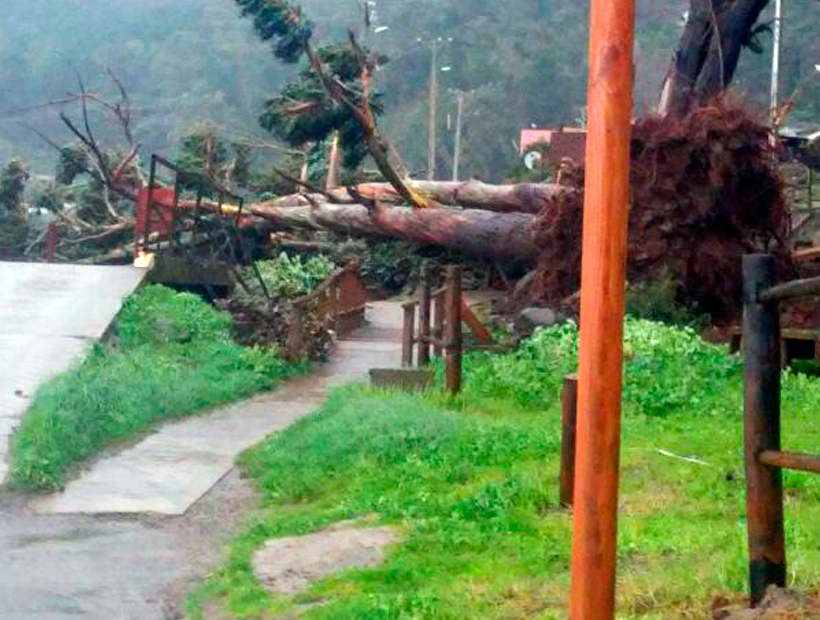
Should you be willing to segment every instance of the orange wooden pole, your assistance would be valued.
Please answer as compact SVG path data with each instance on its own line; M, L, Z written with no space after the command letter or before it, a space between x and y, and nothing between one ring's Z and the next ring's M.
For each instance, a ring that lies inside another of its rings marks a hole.
M591 0L590 56L582 276L580 349L579 353L576 472L570 613L571 620L610 620L614 618L615 596L617 515L620 440L625 272L629 199L629 167L632 108L634 21L635 0Z

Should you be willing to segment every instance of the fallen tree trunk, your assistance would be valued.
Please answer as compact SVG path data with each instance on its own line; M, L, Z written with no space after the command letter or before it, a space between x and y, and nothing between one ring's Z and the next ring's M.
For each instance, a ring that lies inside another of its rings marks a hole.
M456 182L417 181L413 183L413 188L432 201L442 205L459 206L464 208L491 211L498 213L511 213L516 212L536 214L550 201L560 195L576 193L575 189L555 184L522 184L490 185L478 181ZM328 202L340 204L355 204L364 199L396 204L405 202L391 185L386 183L363 183L352 188L341 187L328 190L325 195L319 194L310 194L308 198L300 194L282 197L273 201L277 207L305 206L315 202Z
M360 204L316 203L310 206L282 207L272 202L252 204L248 209L250 214L276 229L328 230L353 236L370 235L389 237L424 245L437 245L466 252L478 256L514 261L534 260L538 254L532 232L535 215L520 213L496 213L484 210L439 208L433 209L419 209L397 206L393 207L377 206L372 209ZM219 205L203 203L200 207L217 212ZM179 207L193 209L196 205L185 203Z

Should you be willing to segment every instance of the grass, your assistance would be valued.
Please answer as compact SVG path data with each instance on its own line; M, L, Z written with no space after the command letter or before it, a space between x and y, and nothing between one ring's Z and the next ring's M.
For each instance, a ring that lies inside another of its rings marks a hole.
M453 402L440 393L420 396L349 387L336 392L318 412L242 456L241 464L261 493L265 513L234 541L227 562L189 598L189 616L200 619L207 601L212 598L238 618L295 617L297 606L317 600L324 604L301 609L299 617L308 620L496 620L565 618L572 515L558 507L559 417L558 390L563 373L574 370L578 331L571 325L541 331L515 353L500 357L473 354L466 362L465 393ZM719 347L702 342L693 331L630 319L627 330L619 556L618 617L627 619L711 618L710 601L717 596L739 597L746 588L744 497L741 451L741 370L739 360ZM378 569L348 572L315 583L308 592L292 597L272 597L260 587L251 573L251 554L269 538L316 531L338 520L369 516L400 526L407 535ZM800 587L820 584L820 477L788 472L785 479L790 581ZM820 451L816 413L820 408L820 383L805 376L786 373L783 392L784 444L793 450ZM658 450L703 461L699 465L663 454Z
M272 388L293 370L272 349L242 348L231 339L231 316L213 308L193 294L179 293L157 284L144 288L126 301L117 322L117 343L97 345L80 364L51 381L36 393L30 409L12 439L10 485L39 491L59 488L77 465L106 446L123 441L149 429L158 422L187 415Z

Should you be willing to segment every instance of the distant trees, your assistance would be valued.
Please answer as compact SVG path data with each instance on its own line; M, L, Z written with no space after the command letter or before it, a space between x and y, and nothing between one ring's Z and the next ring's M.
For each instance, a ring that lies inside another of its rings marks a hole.
M29 174L23 161L19 159L13 159L0 172L0 258L11 258L22 254L28 234L24 195L26 184L29 179Z
M247 187L251 180L252 150L248 145L237 142L230 142L221 136L217 127L208 123L193 125L180 142L179 149L180 153L177 162L188 174L187 187L200 186L203 190L210 181L231 188L243 189Z
M19 214L23 213L24 207L24 195L26 184L29 179L29 174L23 161L19 159L12 159L0 172L0 205L4 210L6 214Z

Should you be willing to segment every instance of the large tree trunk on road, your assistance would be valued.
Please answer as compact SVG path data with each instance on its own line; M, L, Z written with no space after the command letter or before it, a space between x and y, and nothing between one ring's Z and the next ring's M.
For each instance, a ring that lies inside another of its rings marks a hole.
M762 11L768 5L768 0L691 0L689 14L668 74L664 83L659 110L662 115L681 119L693 109L704 104L724 91L730 84L736 70L742 47L749 37Z

